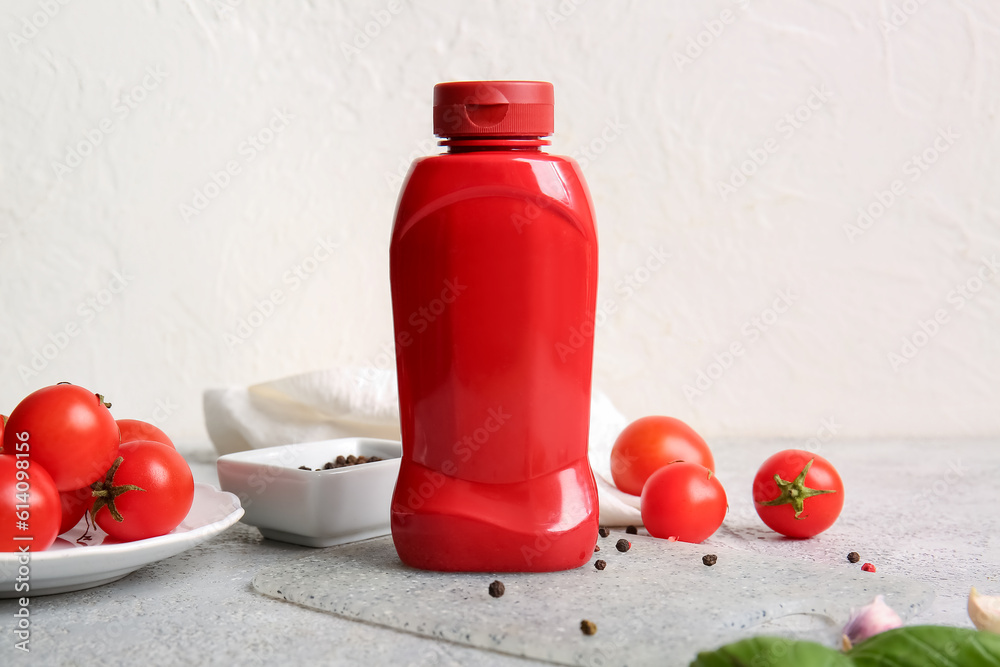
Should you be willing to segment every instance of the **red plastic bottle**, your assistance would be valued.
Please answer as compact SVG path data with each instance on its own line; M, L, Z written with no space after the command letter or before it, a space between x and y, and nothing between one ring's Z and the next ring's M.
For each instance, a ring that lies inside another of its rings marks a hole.
M545 154L539 150L553 130L553 88L543 81L447 82L434 88L434 129L448 153L415 160L399 198L389 253L403 447L403 455L391 509L392 536L401 561L415 568L448 571L551 571L579 567L591 558L598 530L598 495L587 455L598 253L591 201L579 167L572 159Z

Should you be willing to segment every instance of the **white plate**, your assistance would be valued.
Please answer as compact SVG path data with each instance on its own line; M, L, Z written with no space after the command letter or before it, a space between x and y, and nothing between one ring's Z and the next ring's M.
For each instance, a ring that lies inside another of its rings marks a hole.
M169 534L132 542L116 542L98 528L89 528L90 541L80 541L87 530L83 520L73 529L59 537L49 549L31 555L27 576L19 572L18 553L0 553L0 598L27 597L79 590L110 583L146 565L182 552L220 533L238 521L244 512L236 496L204 484L196 484L192 507L184 521ZM28 583L29 590L15 590L19 584Z

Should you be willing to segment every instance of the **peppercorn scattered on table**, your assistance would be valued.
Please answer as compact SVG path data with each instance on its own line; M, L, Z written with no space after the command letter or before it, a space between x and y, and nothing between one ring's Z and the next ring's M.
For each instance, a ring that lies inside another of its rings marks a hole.
M151 664L266 664L278 661L291 664L525 665L534 662L491 650L436 640L319 611L261 594L250 584L259 573L287 567L325 551L264 540L255 529L239 523L225 533L182 554L145 567L119 581L83 591L30 598L30 654L14 649L13 633L19 600L0 600L0 634L9 638L0 648L2 664L75 664L90 656L112 664L142 659ZM965 606L970 586L987 595L1000 594L1000 513L982 510L995 504L995 481L1000 473L1000 443L989 440L914 441L833 441L824 443L822 454L836 463L845 481L845 508L836 526L811 540L788 540L770 531L758 520L750 498L750 486L759 458L783 443L771 441L736 441L713 443L716 450L727 452L717 472L730 492L730 510L721 530L691 553L700 576L722 576L731 550L843 569L844 575L870 582L871 598L878 594L880 577L904 578L935 593L912 617L905 622L970 626ZM617 649L609 654L627 662L636 638L620 641L602 619L605 599L596 599L565 628L554 628L550 635ZM590 577L612 577L617 561L638 556L647 538L641 526L635 538L622 527L612 528L607 539L594 538L603 548L580 571ZM531 599L512 588L503 572L470 576L469 597L477 596L515 617ZM205 449L188 455L197 482L216 483L214 457ZM696 636L684 637L685 655L662 656L658 664L686 665L698 651L716 648ZM490 597L489 588L494 579L507 585L503 597ZM671 594L679 597L700 595L680 581ZM759 631L782 633L781 625L762 624ZM626 553L614 548L620 538L632 544ZM670 633L671 619L663 618L660 631ZM706 555L717 555L714 566L701 561ZM864 563L871 563L877 572L861 571ZM599 558L607 564L603 571L594 566ZM733 605L744 594L733 590ZM359 595L368 584L357 580ZM746 585L753 594L752 576Z

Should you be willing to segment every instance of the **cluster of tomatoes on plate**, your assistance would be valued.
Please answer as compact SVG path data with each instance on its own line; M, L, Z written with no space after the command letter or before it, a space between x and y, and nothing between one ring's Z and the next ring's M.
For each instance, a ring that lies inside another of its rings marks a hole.
M639 419L625 428L614 444L611 455L611 470L614 483L621 491L641 497L640 505L643 523L651 536L694 543L702 542L716 532L724 520L728 507L726 492L716 475L714 457L704 439L682 421L667 416L650 416ZM833 525L842 510L844 499L843 483L836 469L823 457L803 450L789 449L774 454L760 466L753 483L753 501L758 515L769 528L787 537L806 538L819 534Z
M26 547L34 552L46 549L62 534L75 527L85 516L114 540L126 542L167 534L182 522L193 504L194 482L189 466L166 435L154 425L131 419L115 420L103 397L79 386L63 383L39 389L22 400L6 419L0 416L0 551L17 551Z

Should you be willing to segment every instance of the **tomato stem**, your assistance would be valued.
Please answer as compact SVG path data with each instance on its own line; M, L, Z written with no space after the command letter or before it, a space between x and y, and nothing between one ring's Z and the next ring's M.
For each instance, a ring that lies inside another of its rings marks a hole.
M804 500L812 496L838 492L834 490L813 489L805 486L804 480L815 459L810 459L794 481L783 480L778 474L774 474L774 479L782 493L776 498L769 501L758 501L761 506L775 506L787 504L791 504L795 512L794 519L800 519L805 518L800 516L804 510Z
M76 543L86 547L85 542L93 541L89 533L92 527L96 529L96 524L92 525L92 519L88 511L84 514L85 526L85 532L77 539Z
M129 491L146 491L140 487L132 484L114 486L114 477L120 465L123 461L123 457L119 456L108 471L103 481L99 480L91 484L92 494L96 500L93 505L90 513L92 518L96 520L96 515L101 508L106 506L116 522L122 522L123 518L115 504L116 498Z

